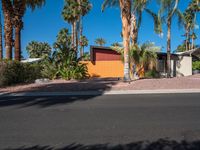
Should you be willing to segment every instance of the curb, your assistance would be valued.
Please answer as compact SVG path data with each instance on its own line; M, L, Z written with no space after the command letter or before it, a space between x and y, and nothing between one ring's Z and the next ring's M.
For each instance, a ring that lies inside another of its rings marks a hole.
M134 95L151 94L189 94L196 93L200 94L200 89L166 89L164 90L125 90L107 91L87 91L69 92L30 92L12 93L0 93L0 97L21 97L23 96L28 97L51 96L93 96L110 95Z

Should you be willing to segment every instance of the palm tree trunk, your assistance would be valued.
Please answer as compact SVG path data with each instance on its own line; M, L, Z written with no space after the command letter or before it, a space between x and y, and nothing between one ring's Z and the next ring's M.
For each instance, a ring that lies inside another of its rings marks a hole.
M21 30L23 27L23 23L22 19L24 15L26 8L26 0L22 0L18 1L19 0L14 0L14 15L15 15L13 20L15 29L15 44L14 42L15 50L15 60L20 61L21 61Z
M82 39L81 39L83 31L82 20L82 16L79 21L79 28L80 36L79 40L80 38L80 43L82 43ZM84 54L83 46L80 46L80 56L81 58Z
M20 61L21 59L21 28L22 27L18 26L16 27L15 28L15 60Z
M185 27L186 31L185 35L186 39L185 43L186 47L186 51L190 50L189 49L189 40L188 42L189 38L189 30L187 26Z
M6 0L2 0L2 5L4 17L4 25L5 41L6 57L6 59L11 60L12 60L12 53L13 37L13 27L11 19L12 19L12 6L11 2Z
M130 35L131 33L132 45L133 45L137 44L138 34L137 24L137 20L135 14L132 13L131 18L131 31Z
M74 23L72 23L72 27L71 40L72 48L74 48L74 31L75 33L74 28Z
M4 59L3 58L3 46L2 33L2 27L1 16L1 12L0 15L0 60Z
M167 76L168 78L171 77L171 18L167 20Z
M75 23L75 49L77 53L78 51L78 33L77 24L77 20Z
M129 56L129 52L130 36L130 26L131 10L131 1L129 0L119 0L120 4L121 13L122 21L122 27L123 37L124 53L124 81L130 81L130 71Z

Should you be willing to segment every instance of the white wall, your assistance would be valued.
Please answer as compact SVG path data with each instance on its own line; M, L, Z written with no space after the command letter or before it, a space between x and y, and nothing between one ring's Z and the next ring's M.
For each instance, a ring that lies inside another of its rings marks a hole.
M192 57L188 56L179 56L179 61L176 62L176 75L177 77L184 76L188 76L192 75Z

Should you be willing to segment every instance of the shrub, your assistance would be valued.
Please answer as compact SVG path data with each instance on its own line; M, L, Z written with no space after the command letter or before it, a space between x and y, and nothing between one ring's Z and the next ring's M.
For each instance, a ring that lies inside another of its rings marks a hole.
M150 70L146 72L145 73L145 78L159 78L159 73L155 70Z
M35 79L39 78L41 77L40 70L40 65L36 64L26 64L15 61L1 61L0 64L0 86L6 86L21 83L29 83L35 81Z
M192 69L195 70L200 70L200 61L196 61L192 63Z

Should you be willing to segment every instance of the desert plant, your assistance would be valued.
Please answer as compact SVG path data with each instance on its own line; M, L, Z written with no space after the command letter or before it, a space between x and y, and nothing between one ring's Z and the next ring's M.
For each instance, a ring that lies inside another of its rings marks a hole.
M73 79L82 79L87 77L87 68L85 64L81 64L79 63L79 59L77 59L77 53L71 45L71 37L69 34L67 29L61 29L57 37L57 41L54 44L54 48L55 50L52 55L48 60L44 62L43 66L44 68L42 71L42 75L50 79L60 78L68 80Z
M1 61L0 64L0 86L6 86L21 83L29 83L35 81L35 79L40 78L41 76L40 71L41 69L39 64L31 64L21 63L17 61Z
M200 70L200 61L196 61L192 63L192 69L195 70Z

